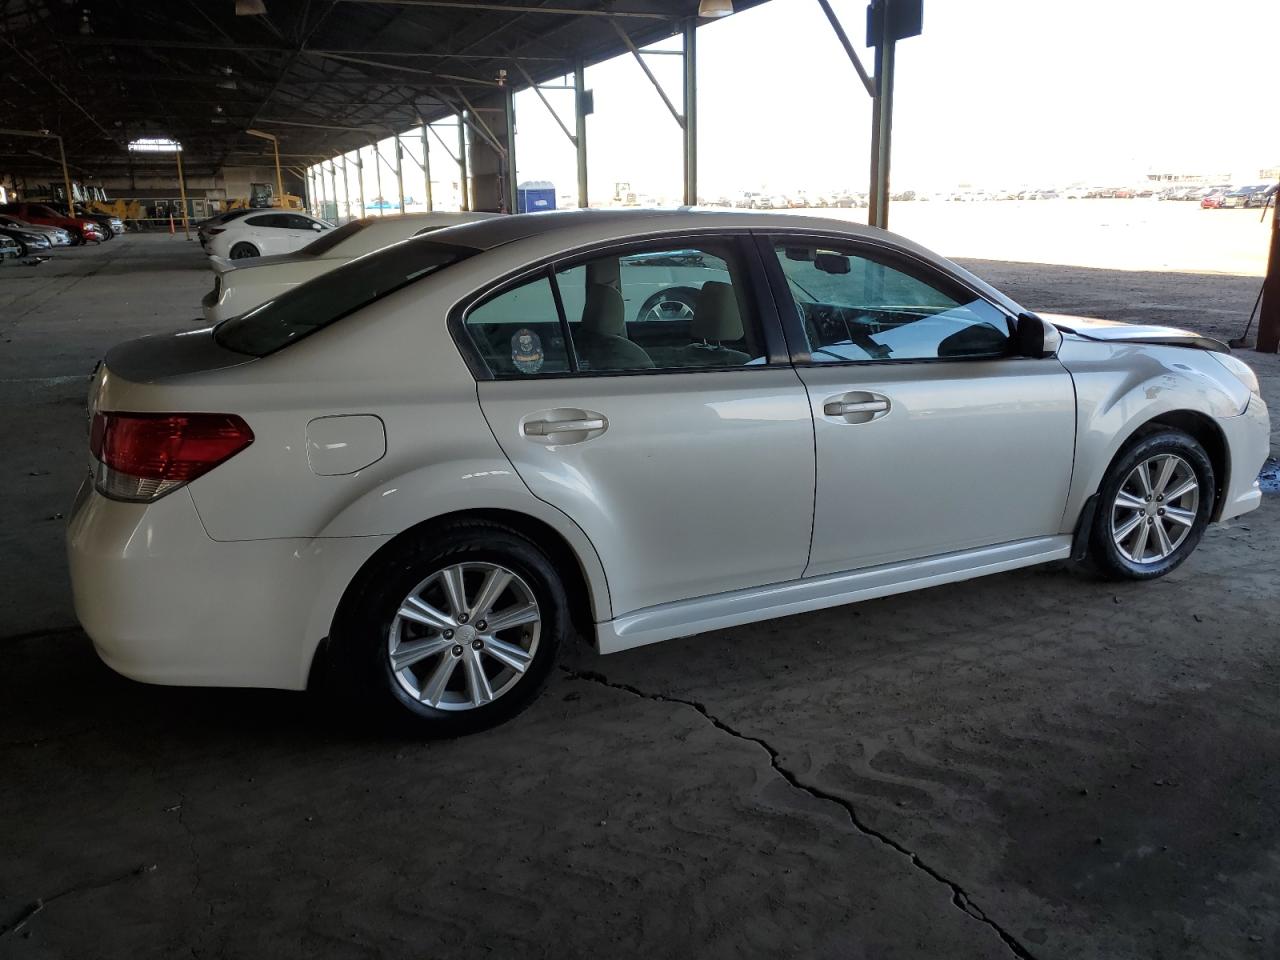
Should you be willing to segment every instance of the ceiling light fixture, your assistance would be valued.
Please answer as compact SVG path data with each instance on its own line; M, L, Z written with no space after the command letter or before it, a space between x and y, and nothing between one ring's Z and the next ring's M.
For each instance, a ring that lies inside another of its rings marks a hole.
M712 19L725 17L734 13L732 0L700 0L697 13L700 18Z
M264 0L235 0L235 14L238 16L248 16L265 15L267 11L265 5Z

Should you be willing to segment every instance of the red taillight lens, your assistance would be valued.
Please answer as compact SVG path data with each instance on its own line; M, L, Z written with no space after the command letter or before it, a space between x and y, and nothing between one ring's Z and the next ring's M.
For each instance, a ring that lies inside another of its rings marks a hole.
M104 495L127 500L152 500L204 474L248 446L255 439L251 429L239 416L228 414L194 413L170 414L100 412L94 415L90 438L91 453L100 463L97 486Z
M216 235L225 232L225 228L212 228L206 231L208 235Z

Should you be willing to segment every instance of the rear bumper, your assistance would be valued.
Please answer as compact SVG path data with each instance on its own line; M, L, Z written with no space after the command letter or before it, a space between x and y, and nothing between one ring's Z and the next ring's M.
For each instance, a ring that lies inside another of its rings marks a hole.
M1226 438L1230 463L1228 479L1216 520L1227 520L1255 509L1260 505L1262 496L1258 476L1270 452L1270 418L1266 404L1259 396L1253 395L1241 416L1217 420Z
M363 562L387 538L282 539L227 542L213 541L206 533L189 492L183 488L150 504L123 503L100 496L87 479L77 497L66 535L75 612L103 661L117 672L140 681L175 685L304 688L315 649L327 634L342 591Z

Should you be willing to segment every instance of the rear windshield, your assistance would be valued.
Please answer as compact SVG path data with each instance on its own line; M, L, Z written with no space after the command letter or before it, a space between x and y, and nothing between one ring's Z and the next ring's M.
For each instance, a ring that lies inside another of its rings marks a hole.
M364 229L371 223L371 217L354 220L335 230L327 232L317 239L303 247L299 253L310 256L321 256L343 241Z
M223 347L244 354L263 356L276 351L411 283L475 253L474 249L435 242L423 238L406 241L361 257L298 286L238 317L227 319L214 329L215 340Z

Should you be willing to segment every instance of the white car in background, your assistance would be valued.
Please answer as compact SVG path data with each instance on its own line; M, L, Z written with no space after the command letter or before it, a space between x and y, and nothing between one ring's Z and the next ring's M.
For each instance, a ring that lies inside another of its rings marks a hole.
M0 227L43 236L49 240L51 247L70 246L74 241L69 232L63 228L30 223L19 219L11 215L0 214Z
M336 229L333 224L301 212L266 208L260 212L226 221L207 230L209 240L205 250L206 254L232 259L241 259L295 252L315 240L319 234Z
M212 324L244 312L279 295L290 288L327 272L355 258L408 238L446 227L500 215L498 214L463 212L429 212L386 217L368 217L352 221L337 229L323 233L306 246L293 253L236 261L214 256L210 262L216 275L213 288L202 300L203 315Z
M109 352L90 383L90 468L70 513L67 538L76 613L102 658L123 675L156 683L291 688L330 684L362 704L349 715L392 714L429 735L458 735L506 720L533 700L557 664L557 648L578 630L603 653L1068 558L1089 559L1105 576L1143 581L1167 574L1189 558L1208 524L1256 509L1271 427L1255 374L1222 344L1186 331L1074 317L1039 317L963 269L890 232L829 219L734 212L571 211L495 218L409 239L356 259L216 327L126 342ZM697 290L691 311L636 313L658 283ZM805 644L801 627L779 642Z

